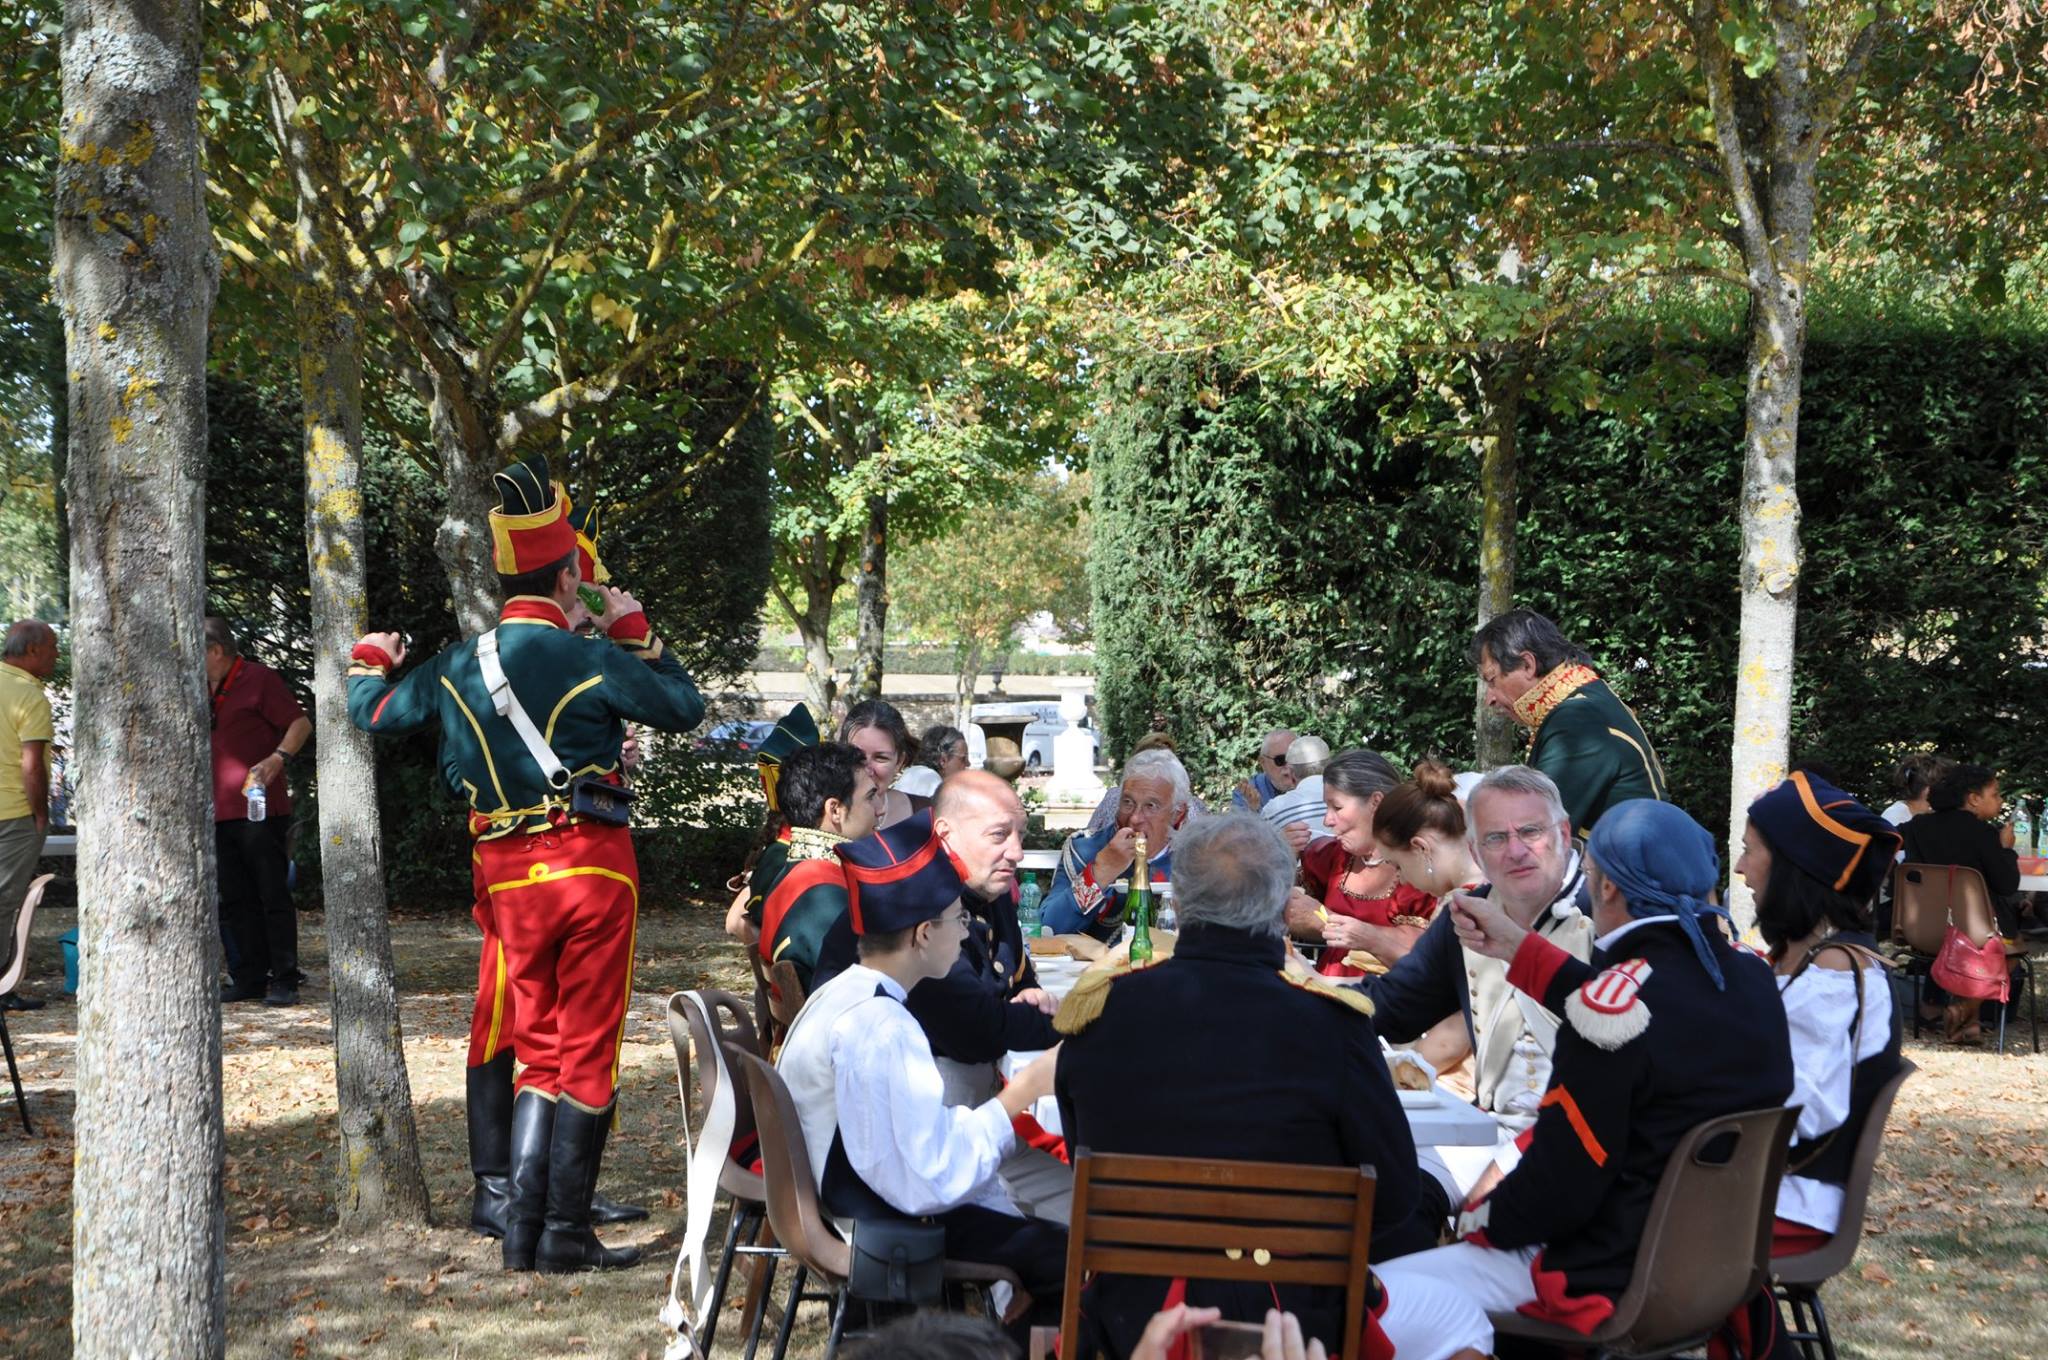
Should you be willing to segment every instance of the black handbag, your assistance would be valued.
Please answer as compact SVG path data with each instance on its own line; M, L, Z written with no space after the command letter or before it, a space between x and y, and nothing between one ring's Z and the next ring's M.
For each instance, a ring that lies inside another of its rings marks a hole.
M937 1304L942 1299L945 1255L945 1228L936 1222L901 1219L864 1219L855 1221L850 1239L849 1293L865 1301L913 1305Z

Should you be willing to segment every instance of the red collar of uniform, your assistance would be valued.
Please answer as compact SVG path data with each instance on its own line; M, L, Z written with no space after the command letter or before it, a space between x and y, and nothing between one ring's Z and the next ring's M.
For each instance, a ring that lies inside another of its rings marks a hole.
M500 614L500 622L523 621L541 623L565 629L568 625L565 612L553 600L540 596L519 595L507 600Z
M1511 706L1516 719L1534 733L1554 709L1572 695L1600 679L1599 674L1587 666L1576 662L1562 664L1540 678Z

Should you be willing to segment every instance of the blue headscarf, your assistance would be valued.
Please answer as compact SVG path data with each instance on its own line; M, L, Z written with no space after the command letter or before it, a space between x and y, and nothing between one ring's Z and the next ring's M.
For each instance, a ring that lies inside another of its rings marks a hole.
M1632 918L1676 914L1699 959L1719 990L1726 990L1722 971L1704 936L1701 916L1729 917L1727 910L1707 900L1719 882L1719 859L1712 836L1692 818L1672 804L1638 798L1610 807L1595 825L1588 842L1589 856L1622 893Z

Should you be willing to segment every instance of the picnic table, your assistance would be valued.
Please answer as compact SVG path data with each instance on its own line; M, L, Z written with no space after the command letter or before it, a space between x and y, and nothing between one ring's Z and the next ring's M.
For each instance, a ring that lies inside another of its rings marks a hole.
M1440 1084L1433 1084L1431 1090L1398 1092L1417 1147L1442 1146L1491 1147L1498 1141L1499 1127L1492 1118ZM1063 999L1088 966L1084 961L1067 957L1039 956L1032 961L1040 984L1051 995ZM1037 1103L1032 1112L1038 1123L1050 1133L1061 1133L1057 1103L1050 1095ZM1038 1054L1034 1053L1011 1053L1002 1064L1006 1075L1013 1075Z
M2020 882L2019 886L2021 891L2048 892L2048 857L2035 856L2031 857L2023 856L2019 858Z

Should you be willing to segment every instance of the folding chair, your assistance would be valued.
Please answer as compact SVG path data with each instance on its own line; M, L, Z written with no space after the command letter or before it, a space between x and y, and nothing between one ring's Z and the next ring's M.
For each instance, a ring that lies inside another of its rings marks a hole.
M46 888L56 875L45 874L33 879L17 912L12 933L13 945L12 960L5 973L0 975L0 998L11 993L19 983L25 970L28 941L34 915ZM6 1063L24 1130L33 1137L33 1128L26 1109L25 1095L18 1069L4 1008L0 1008L0 1049L4 1049Z
M1074 1188L1060 1338L1063 1356L1076 1360L1082 1347L1081 1302L1085 1275L1095 1272L1178 1278L1329 1286L1345 1293L1342 1360L1357 1360L1367 1310L1369 1250L1376 1183L1374 1169L1093 1153L1083 1147L1074 1153ZM1046 1339L1041 1329L1034 1333L1034 1352Z
M1909 1061L1903 1061L1899 1071L1876 1093L1859 1132L1836 1231L1824 1246L1801 1255L1775 1258L1771 1262L1779 1297L1791 1308L1793 1330L1787 1334L1810 1360L1817 1353L1824 1360L1836 1360L1829 1324L1819 1297L1819 1288L1850 1265L1860 1244L1869 1192L1889 1112L1902 1085L1918 1069Z
M668 1019L680 1087L685 1095L684 1119L689 1119L690 1070L695 1067L701 1092L699 1106L708 1112L717 1096L721 1067L707 1056L723 1047L735 1110L734 1142L757 1132L747 1083L731 1065L733 1050L759 1055L759 1040L747 1012L746 1003L727 992L707 988L694 994L704 1003L702 1010L689 1003L687 992L675 992L669 1000ZM718 1191L728 1199L728 1227L712 1290L697 1339L700 1356L710 1357L734 1264L740 1256L765 1258L768 1276L757 1292L762 1301L771 1289L776 1260L787 1253L771 1240L761 1244L754 1240L766 1222L766 1190L761 1176L727 1156L720 1168ZM758 1306L743 1315L750 1356L757 1345L766 1306ZM707 1014L718 1029L714 1035L705 1023Z
M833 1360L846 1331L850 1294L847 1279L851 1264L851 1250L823 1209L792 1096L778 1072L754 1054L733 1053L733 1058L746 1075L760 1139L769 1223L798 1266L785 1306L771 1360L784 1360L799 1304L809 1301L824 1302L830 1306L830 1329L823 1360ZM1007 1283L1021 1303L1025 1298L1018 1276L998 1266L947 1260L943 1275L949 1288L973 1287L987 1300L990 1285ZM814 1276L825 1286L822 1292L805 1293L806 1282Z
M1917 1039L1921 1024L1918 1007L1933 960L1939 954L1947 927L1952 923L1978 947L2000 934L1996 914L1981 873L1969 866L1907 863L1895 867L1893 939L1911 951L1908 971L1916 980L1913 1032ZM2040 1052L2039 1008L2034 989L2034 970L2024 945L2009 942L2005 947L2008 970L2023 977L2028 997L2033 1052ZM2007 1000L2000 1005L1996 1051L2002 1055L2012 1002L2010 988Z
M1739 1307L1743 1307L1770 1278L1769 1256L1777 1194L1799 1109L1776 1107L1707 1120L1688 1133L1669 1157L1652 1203L1630 1281L1608 1319L1589 1335L1513 1312L1491 1314L1497 1336L1522 1338L1597 1356L1656 1358L1701 1347Z

